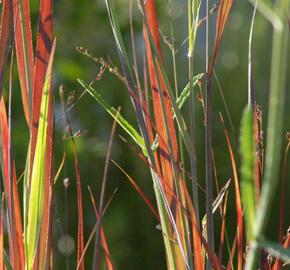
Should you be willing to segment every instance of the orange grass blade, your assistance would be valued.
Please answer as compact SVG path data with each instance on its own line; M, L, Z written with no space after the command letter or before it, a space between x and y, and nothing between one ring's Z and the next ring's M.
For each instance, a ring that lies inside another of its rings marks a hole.
M234 178L234 182L236 199L237 222L238 230L237 238L238 256L238 268L236 269L240 270L242 269L243 257L243 212L240 193L238 176L236 162L234 156L234 155L228 133L225 127L224 121L221 112L220 114L220 118L223 126L227 144L230 156L231 164Z
M202 247L201 238L202 236L200 232L197 224L196 213L194 208L193 207L190 195L188 193L187 189L185 189L185 196L189 210L191 220L192 224L193 239L194 257L194 263L195 269L198 269L203 270L204 268L204 261L202 251Z
M216 59L218 50L220 46L221 41L225 26L233 3L233 0L221 0L219 4L219 7L217 16L216 27L216 31L214 45L209 65L208 73L210 77L211 76L213 69L214 64Z
M30 128L31 118L31 107L32 87L33 77L34 58L32 42L32 37L30 17L29 0L13 0L14 27L15 39L15 44L17 59L18 67L18 71L21 89L23 106L26 119L28 125Z
M8 209L10 226L9 227L9 232L11 236L9 243L10 249L10 257L12 265L14 270L20 270L24 269L24 248L22 234L22 221L21 216L16 174L15 165L12 160L12 188L10 185L8 169L9 164L8 163L8 132L9 134L8 128L7 115L4 100L2 95L0 103L0 129L2 149L2 171L5 194ZM12 223L13 226L11 226L11 221Z
M103 227L101 224L100 229L100 236L101 244L104 250L105 255L105 259L107 268L107 270L112 270L114 269L110 253L108 245ZM98 213L95 201L90 188L88 188L89 190L90 195L91 199L97 221L99 218L99 213Z
M144 36L146 45L147 59L151 84L153 104L156 128L158 132L164 140L164 141L159 142L159 146L165 153L169 153L168 139L168 135L166 131L166 124L164 118L168 119L167 120L170 132L169 136L172 141L173 149L174 153L173 153L175 161L177 160L177 154L178 152L177 143L172 114L171 104L166 86L164 80L160 71L154 69L154 61L146 26L144 26ZM154 0L147 0L144 5L145 11L145 15L147 19L149 30L153 38L155 45L158 50L161 57L162 55L160 46L159 31L156 9ZM170 161L161 156L160 158L162 167L163 177L166 181L166 185L170 187L171 190L174 190L174 183L172 167ZM160 81L163 95L163 97L160 96L157 89L159 88L158 81ZM161 98L163 98L166 111L164 116L163 114L162 107ZM172 202L172 196L167 194L170 206Z
M143 192L137 184L132 178L129 174L127 174L125 170L118 164L115 161L111 160L113 163L113 164L117 166L130 182L135 189L139 194L141 197L145 202L150 209L151 211L158 221L160 221L160 218L158 212L146 195Z
M12 2L9 0L4 0L3 2L2 13L0 31L0 84L0 96L1 98L2 93L4 74L5 69L7 62L9 47L11 43L13 27L13 13Z
M187 241L188 238L186 234L188 230L187 228L186 230L187 222L184 215L181 211L180 205L176 205L171 194L175 193L183 205L183 197L182 199L183 194L179 186L180 177L178 173L176 164L178 157L178 148L172 112L172 106L167 87L160 66L163 63L156 63L156 56L153 56L151 40L152 37L153 46L157 49L160 59L162 59L159 36L159 30L156 9L154 0L148 0L144 2L144 13L145 17L144 26L144 36L146 49L147 61L151 86L154 114L158 137L163 139L166 141L159 141L160 161L164 181L161 185L169 187L170 193L165 192L167 203L170 207L169 211L170 220L173 230L170 234L178 240L178 245L174 245L174 255L177 268L182 269L189 266L188 262L190 251L190 247ZM170 160L161 153L169 153Z

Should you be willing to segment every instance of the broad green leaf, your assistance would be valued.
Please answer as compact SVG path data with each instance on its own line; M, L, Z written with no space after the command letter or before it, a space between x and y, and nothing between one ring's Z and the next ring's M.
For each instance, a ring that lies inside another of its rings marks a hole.
M55 42L54 42L51 53L47 69L44 83L43 88L40 111L40 116L37 137L34 160L33 165L31 176L30 192L28 208L28 212L27 229L25 236L25 244L27 260L27 269L32 269L33 265L34 257L37 249L38 243L43 209L44 187L46 156L47 129L48 123L49 99L50 95L49 92L51 87L52 75L52 66L55 49Z
M116 109L110 105L108 103L101 95L101 94L90 85L79 79L78 80L78 81L85 90L103 107L117 122L126 132L141 148L143 152L147 157L147 153L143 138L141 136L137 131L123 116L118 113Z
M244 206L247 229L251 239L253 236L253 229L255 225L255 200L254 177L254 138L253 131L254 133L253 124L253 113L252 109L247 107L243 113L241 125L240 143L241 165L241 173L242 183L241 181L242 201Z
M278 243L274 243L266 240L260 240L259 242L258 240L258 245L265 250L271 255L280 259L289 264L290 262L290 249L285 249L282 245Z

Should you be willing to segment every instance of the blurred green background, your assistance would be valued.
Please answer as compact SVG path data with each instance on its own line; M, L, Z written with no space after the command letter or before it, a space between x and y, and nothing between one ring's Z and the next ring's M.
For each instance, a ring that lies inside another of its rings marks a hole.
M69 140L63 140L64 129L61 119L61 108L58 95L58 87L63 84L67 98L74 93L74 106L69 113L73 133L84 130L84 135L76 138L82 185L84 210L85 240L86 242L95 223L95 219L88 190L89 186L98 202L112 120L108 114L87 94L78 99L83 90L75 79L80 78L88 82L93 81L101 67L75 50L78 45L87 48L93 56L105 58L109 57L114 65L119 66L116 49L106 10L105 1L101 0L89 1L59 0L54 2L54 33L57 38L57 50L54 69L54 79L56 118L56 169L59 165L64 151L67 155L65 166L55 187L53 223L54 257L56 264L55 269L65 269L66 261L64 254L58 249L58 241L66 233L76 241L77 221L77 205L75 171L72 146ZM106 201L117 190L103 220L103 224L114 264L117 269L165 269L166 265L161 232L155 227L158 223L148 208L126 178L115 165L110 162L106 195ZM231 131L216 81L213 84L213 147L219 184L221 186L232 176L232 172L225 139L218 112L223 114L231 137L237 161L239 157L235 138L238 134L241 114L247 100L247 68L248 38L253 7L246 1L235 1L215 67L216 73L223 91L233 122L235 132ZM178 87L180 92L187 83L187 1L176 0L168 1L162 0L157 3L161 31L166 36L170 36L170 24L172 24L175 38L178 80ZM271 27L261 15L257 13L253 41L253 76L256 99L263 111L263 123L266 127L271 48ZM127 144L120 139L119 135L127 137L121 129L117 128L112 155L112 159L119 163L138 184L146 195L155 203L151 180L148 168L137 156L136 152L130 147L131 141ZM93 84L114 107L121 106L122 115L137 127L132 107L127 90L118 78L106 71L101 79ZM14 113L14 123L15 128L14 141L15 156L20 176L24 167L28 138L20 104L20 93L16 91L14 101L18 106ZM202 188L204 185L204 132L202 108L196 97L197 111L197 149L198 177ZM116 8L128 52L131 52L129 12L129 0L115 0ZM133 1L133 19L139 71L141 71L144 46L142 38L142 26L141 15L137 5L137 1ZM204 71L204 27L200 27L196 46L194 74ZM236 226L233 185L230 186L229 207L227 217L227 227L230 243L233 239ZM269 238L278 239L278 195L268 231ZM173 86L173 66L169 47L162 42L166 70ZM38 1L30 1L33 21L33 31L37 26ZM91 269L93 245L91 244L85 257L86 268ZM76 269L76 251L68 257L69 269ZM216 213L215 218L217 240L220 232L220 216ZM285 120L285 133L290 126L288 105ZM211 18L211 41L214 36L215 13ZM65 192L63 179L68 177L71 183ZM185 108L183 112L186 120L189 111ZM200 198L204 201L204 193L200 189ZM289 226L289 210L286 222ZM289 90L285 101L289 101ZM204 215L204 209L200 209L201 214ZM168 11L171 3L172 12ZM289 197L289 183L287 189Z

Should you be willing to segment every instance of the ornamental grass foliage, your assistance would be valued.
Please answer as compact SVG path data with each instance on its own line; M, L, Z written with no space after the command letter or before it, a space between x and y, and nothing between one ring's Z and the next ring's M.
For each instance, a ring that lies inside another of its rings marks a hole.
M235 8L239 7L234 0L190 0L181 3L169 0L164 4L154 0L124 1L128 8L129 36L124 34L118 0L104 0L102 4L107 13L107 24L112 30L106 33L114 42L113 57L118 57L119 63L115 63L109 58L94 57L85 47L77 47L77 52L88 61L94 61L98 68L96 76L87 81L79 76L75 77L75 85L81 92L77 100L67 93L66 87L53 84L58 69L55 60L59 37L53 33L53 0L2 0L0 5L1 17L0 40L0 162L1 166L0 269L59 269L56 253L61 251L66 269L119 269L110 246L111 236L107 235L104 221L112 203L118 201L117 190L109 194L107 186L111 183L110 170L119 170L132 186L151 212L159 234L163 242L164 265L170 270L195 269L288 269L290 262L290 241L287 196L288 181L287 160L290 143L284 111L287 104L286 93L289 70L289 29L290 1L249 0L243 4L251 7L251 20L247 29L246 52L247 71L244 79L248 82L240 102L245 109L239 117L239 127L235 127L231 114L232 105L227 102L235 92L223 88L217 71L221 62L227 67L236 66L240 58L230 50L226 56L220 54L226 39L228 23ZM85 185L81 176L82 164L78 154L78 137L87 138L84 131L73 132L74 119L69 113L85 94L92 105L104 110L112 120L112 127L107 139L102 176L98 177L98 192ZM255 73L259 59L255 59L255 24L257 15L264 19L271 28L272 45L268 52L269 68L267 108L261 109L259 97L256 93ZM115 160L113 149L114 142L120 139L127 149L132 152L151 179L146 180L152 194L148 195L148 189ZM114 96L125 95L134 121L124 113L122 108L112 106L98 86L104 76L110 76L110 80L118 80L126 91L115 89L105 89ZM14 112L20 108L27 135L25 145L26 160L22 169L15 161L18 154L15 148ZM68 234L68 189L72 185L75 189L74 199L77 211L73 215L76 230L73 236ZM216 160L215 151L224 151L228 157L225 167L230 179L218 178L221 163ZM273 228L274 236L268 237L269 219L274 212L279 212L278 228ZM56 205L56 188L64 184L64 205ZM182 9L183 29L175 29L173 17ZM32 19L30 8L31 2L39 7L37 26ZM225 147L216 142L214 129L217 125L221 131ZM74 168L73 179L63 177L69 161ZM159 4L170 15L162 25ZM86 212L89 205L93 222L88 231ZM63 231L60 238L55 238L55 227L60 227ZM56 216L59 210L64 213L64 218ZM67 159L68 146L73 159ZM183 75L179 69L179 62L183 63ZM22 101L16 103L17 90ZM215 98L222 100L217 109ZM59 142L57 134L64 134ZM166 25L166 34L161 28ZM183 40L178 40L183 32ZM60 131L60 122L64 128Z

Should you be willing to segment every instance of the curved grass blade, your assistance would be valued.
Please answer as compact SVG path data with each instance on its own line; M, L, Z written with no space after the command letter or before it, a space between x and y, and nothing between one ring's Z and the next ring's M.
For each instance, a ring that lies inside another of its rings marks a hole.
M116 109L107 103L105 99L102 97L100 93L91 86L83 81L79 79L78 80L78 81L85 90L103 107L117 122L126 132L141 148L145 156L146 155L147 156L146 152L147 153L144 141L143 139L136 129L120 114L118 116L118 113Z

